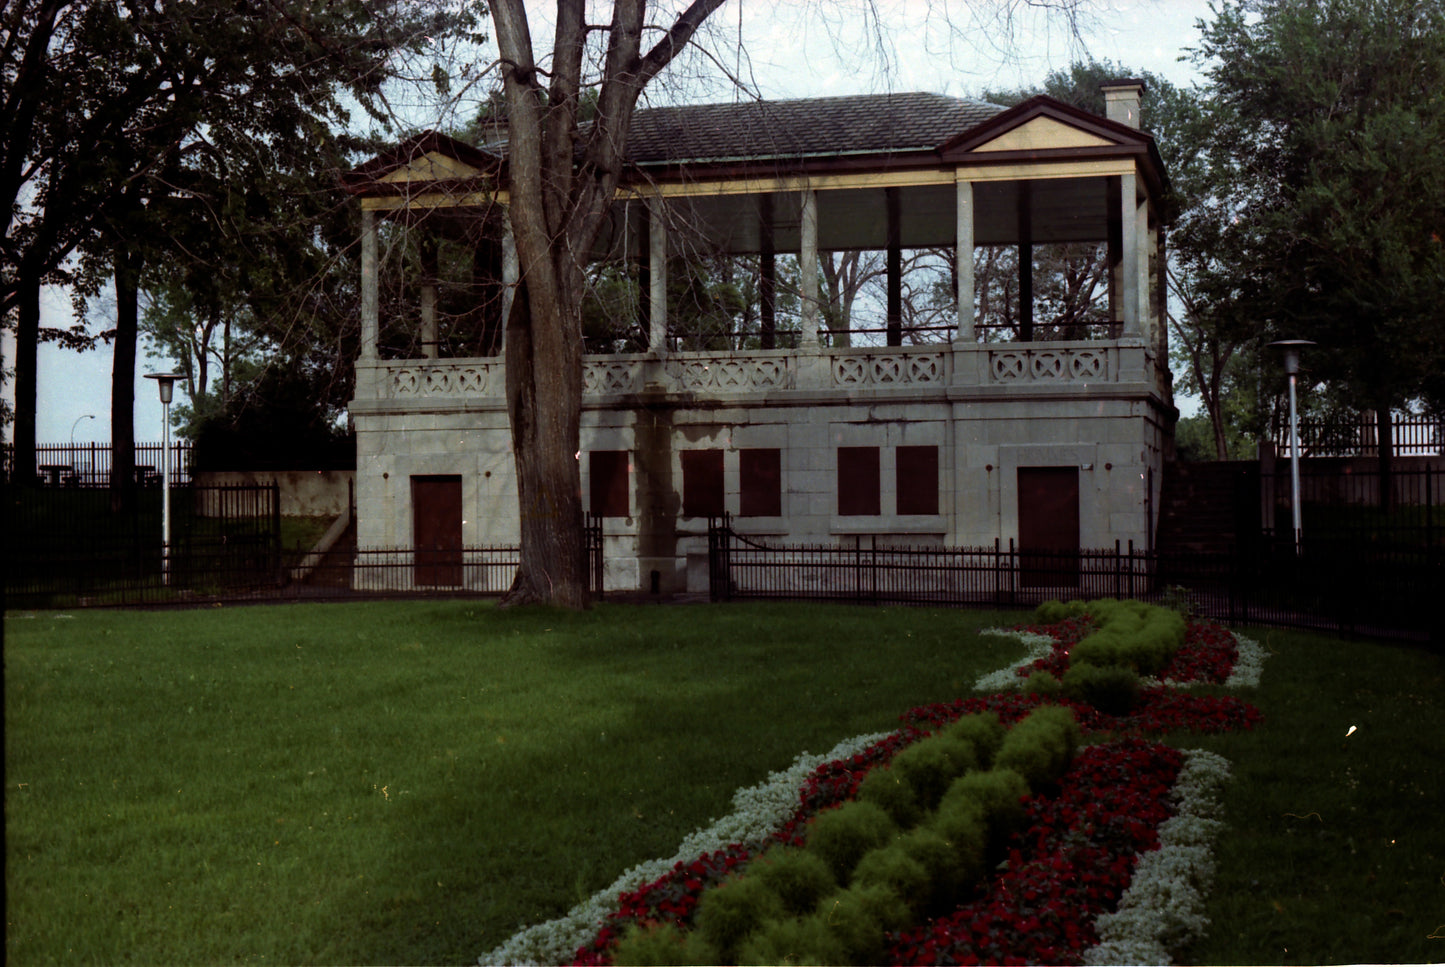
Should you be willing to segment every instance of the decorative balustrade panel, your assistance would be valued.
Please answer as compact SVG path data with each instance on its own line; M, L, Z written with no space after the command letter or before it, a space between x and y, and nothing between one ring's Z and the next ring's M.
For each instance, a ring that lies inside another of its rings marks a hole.
M950 346L826 349L815 355L793 351L677 353L656 357L641 354L587 357L583 365L583 393L590 398L650 392L728 396L791 390L837 390L908 389L950 386L956 365L967 385L1079 385L1120 381L1120 358L1111 344L1000 344L959 349ZM394 400L501 399L506 389L502 359L446 360L394 361L384 364L383 396Z
M951 350L946 347L938 348L866 352L848 351L828 353L832 386L846 388L909 386L924 384L944 384L947 380Z
M604 395L636 392L642 388L643 359L635 357L613 357L586 361L583 365L583 393L587 395Z
M741 393L793 388L796 375L790 366L788 357L779 355L723 354L702 356L689 353L687 357L670 360L667 369L669 390L687 392Z
M396 399L456 399L481 396L502 396L504 388L500 361L439 362L411 362L389 364L389 397Z
M1108 382L1116 378L1110 371L1108 348L1028 348L1012 346L989 351L987 373L989 382L995 384Z

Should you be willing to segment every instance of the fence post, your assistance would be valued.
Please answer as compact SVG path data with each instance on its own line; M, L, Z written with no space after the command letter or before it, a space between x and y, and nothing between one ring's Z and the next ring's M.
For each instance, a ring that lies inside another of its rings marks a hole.
M281 545L280 499L279 484L274 477L270 486L271 514L271 539L269 540L276 583L278 587L284 584L285 574L282 564L283 557Z
M877 606L879 602L877 548L877 535L870 535L870 565L869 570L871 598L873 604Z
M1236 587L1239 583L1240 559L1240 549L1237 545L1230 548L1229 569L1227 578L1228 610L1229 620L1231 624L1237 623L1236 608Z
M862 568L861 535L855 535L854 596L854 603L860 603L864 600L862 592Z
M1009 578L1009 586L1007 598L1007 603L1012 604L1016 601L1019 578L1018 570L1019 564L1018 558L1015 552L1015 539L1011 537L1009 543L1009 566L1008 570Z
M1424 502L1425 522L1425 531L1427 554L1427 566L1431 561L1433 549L1433 524L1434 510L1432 464L1425 464L1425 498Z

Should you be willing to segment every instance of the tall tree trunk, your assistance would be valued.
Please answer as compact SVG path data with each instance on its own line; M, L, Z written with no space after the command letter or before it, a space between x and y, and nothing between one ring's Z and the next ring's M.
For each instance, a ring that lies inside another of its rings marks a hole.
M571 320L561 292L527 285L525 277L515 296L505 336L506 388L518 487L521 547L518 571L503 605L544 602L580 609L587 605L586 565L580 475L580 440L581 366L580 312L573 310ZM576 339L558 338L558 333L578 330Z
M15 359L15 413L13 482L33 487L37 483L36 432L40 306L40 277L33 265L23 263L20 270L18 318Z
M614 4L595 116L585 136L579 136L578 113L589 27L583 0L560 0L556 6L555 37L545 91L534 58L527 10L522 0L488 0L503 70L510 142L507 178L511 221L521 273L506 331L506 384L518 485L521 546L519 569L506 602L541 600L571 608L585 607L587 596L579 462L582 368L581 305L585 279L583 268L615 193L622 168L621 152L639 93L669 62L722 0L693 0L645 56L640 51L647 5L645 0L618 0Z
M121 242L114 263L117 308L111 395L112 458L110 484L112 511L125 512L133 509L135 432L134 427L134 389L138 326L138 280L141 260Z
M227 311L222 319L223 329L223 346L221 362L221 400L223 408L229 406L231 395L231 370L232 366L231 349L231 312Z

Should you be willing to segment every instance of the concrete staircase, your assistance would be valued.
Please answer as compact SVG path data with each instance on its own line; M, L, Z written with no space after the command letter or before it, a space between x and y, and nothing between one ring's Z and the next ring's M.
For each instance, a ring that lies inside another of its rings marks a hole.
M1163 552L1184 552L1225 553L1240 545L1257 539L1259 532L1258 463L1251 461L1193 463L1171 462L1165 464L1161 494L1160 511L1155 544Z

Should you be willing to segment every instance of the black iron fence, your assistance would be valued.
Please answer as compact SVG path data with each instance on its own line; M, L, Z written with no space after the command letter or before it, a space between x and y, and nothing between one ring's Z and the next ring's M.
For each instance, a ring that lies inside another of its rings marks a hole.
M1374 413L1363 413L1349 420L1328 420L1300 419L1298 425L1301 457L1362 456L1376 456L1379 452L1379 431ZM1445 418L1415 414L1393 414L1391 424L1391 440L1393 453L1397 456L1424 456L1445 455ZM1277 417L1271 428L1271 437L1275 441L1279 457L1289 457L1291 448L1287 414Z
M1445 543L1445 484L1441 470L1428 463L1421 467L1397 468L1384 477L1378 470L1351 465L1325 466L1312 462L1301 466L1300 478L1301 528L1305 539L1384 541L1431 546ZM1287 464L1276 464L1275 472L1260 474L1262 534L1267 538L1272 536L1289 537L1292 533L1292 478Z
M281 568L279 492L275 484L262 486L182 487L170 490L169 546L165 542L165 494L158 489L137 491L120 509L113 506L109 490L5 486L3 511L7 545L4 572L7 606L41 606L52 596L74 603L79 598L128 603L154 588L165 594L178 587L213 588L259 585L274 581Z
M1132 546L1064 551L1023 550L1011 543L970 549L897 546L877 538L855 537L838 544L768 544L734 533L727 519L713 521L708 532L711 600L823 600L872 604L1002 608L1031 607L1046 600L1115 597L1163 603L1230 622L1277 625L1409 640L1445 640L1440 599L1445 589L1445 555L1440 548L1415 545L1317 544L1301 556L1291 544L1270 543L1232 553L1164 552Z
M36 447L36 483L45 487L82 488L109 488L113 454L112 445L103 443L78 444L43 444ZM166 446L159 443L137 443L134 448L134 480L141 487L160 487ZM170 446L170 477L173 486L187 486L191 481L191 443L177 442ZM14 444L6 443L0 456L0 470L6 483L14 482Z
M509 590L521 557L517 546L483 546L433 550L357 549L345 543L325 552L285 552L280 547L278 522L268 509L247 504L243 491L276 491L271 487L192 488L192 496L183 491L177 505L230 515L198 519L225 525L174 530L169 550L160 540L159 518L148 520L145 533L94 534L88 539L29 540L6 558L4 571L7 608L194 605L199 603L383 597L498 596ZM589 590L599 598L603 588L602 532L599 521L589 519L585 531ZM23 496L33 502L34 490Z

